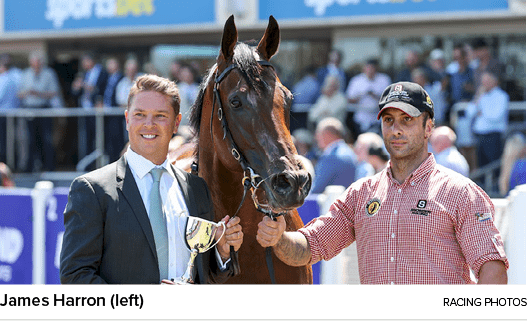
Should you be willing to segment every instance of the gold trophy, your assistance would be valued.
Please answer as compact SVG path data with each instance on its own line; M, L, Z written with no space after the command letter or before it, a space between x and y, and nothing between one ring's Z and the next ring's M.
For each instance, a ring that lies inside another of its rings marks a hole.
M203 253L213 248L222 237L226 230L225 223L222 221L217 223L193 216L187 216L186 229L184 233L184 239L191 254L186 270L182 277L175 280L175 284L194 284L194 262L198 253ZM214 239L216 231L221 227L223 227L223 232L219 239L215 243Z

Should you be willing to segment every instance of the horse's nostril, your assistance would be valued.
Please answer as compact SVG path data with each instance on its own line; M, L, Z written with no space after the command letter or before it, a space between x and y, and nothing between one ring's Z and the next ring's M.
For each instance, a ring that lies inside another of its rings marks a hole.
M292 188L292 178L288 175L283 173L278 175L273 176L272 184L275 191L280 194L287 194Z
M298 176L299 180L299 186L302 191L306 196L309 192L310 191L312 182L311 176L306 170L306 172L301 174Z

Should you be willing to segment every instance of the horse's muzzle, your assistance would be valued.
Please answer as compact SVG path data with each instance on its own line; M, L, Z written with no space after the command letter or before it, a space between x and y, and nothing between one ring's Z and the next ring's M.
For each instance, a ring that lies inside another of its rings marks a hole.
M298 170L296 171L285 171L281 173L272 175L270 179L270 186L273 192L274 201L270 200L270 202L273 208L282 209L286 209L286 210L298 207L302 205L306 196L307 196L311 187L311 181L312 183L311 175L305 170Z

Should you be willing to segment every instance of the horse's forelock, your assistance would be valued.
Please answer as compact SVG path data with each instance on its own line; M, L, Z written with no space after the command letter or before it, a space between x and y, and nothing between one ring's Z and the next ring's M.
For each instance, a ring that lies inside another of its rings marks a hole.
M244 77L251 87L258 90L263 84L257 80L260 79L261 71L261 67L258 63L255 54L255 48L243 43L239 43L234 50L234 55L233 60Z
M255 89L259 94L261 89L265 86L265 83L260 81L262 68L258 63L255 52L255 48L245 43L238 43L234 49L233 62L246 80L251 88ZM208 71L207 75L201 83L198 95L194 103L191 108L190 117L190 123L195 139L199 138L201 120L202 116L202 107L204 99L205 91L208 85L214 78L214 73L218 64L214 64Z

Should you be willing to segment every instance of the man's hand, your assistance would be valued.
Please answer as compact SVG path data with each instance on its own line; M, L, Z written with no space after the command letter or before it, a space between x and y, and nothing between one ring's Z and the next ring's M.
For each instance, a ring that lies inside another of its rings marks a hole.
M235 251L239 250L243 241L243 234L241 225L239 223L241 218L237 217L231 218L227 215L221 221L225 222L226 231L224 235L218 243L216 247L222 258L222 260L227 260L230 256L230 246L233 246ZM215 239L218 239L221 235L223 231L223 227L216 232Z
M263 220L258 224L258 229L256 238L262 247L269 247L274 246L277 244L286 228L286 224L284 216L278 216L276 222L267 216L264 216Z
M266 215L258 225L257 240L262 247L273 247L274 254L283 262L290 266L300 266L307 265L311 258L311 253L307 239L302 233L297 231L285 232L286 224L284 216L279 216L276 221L274 221Z

